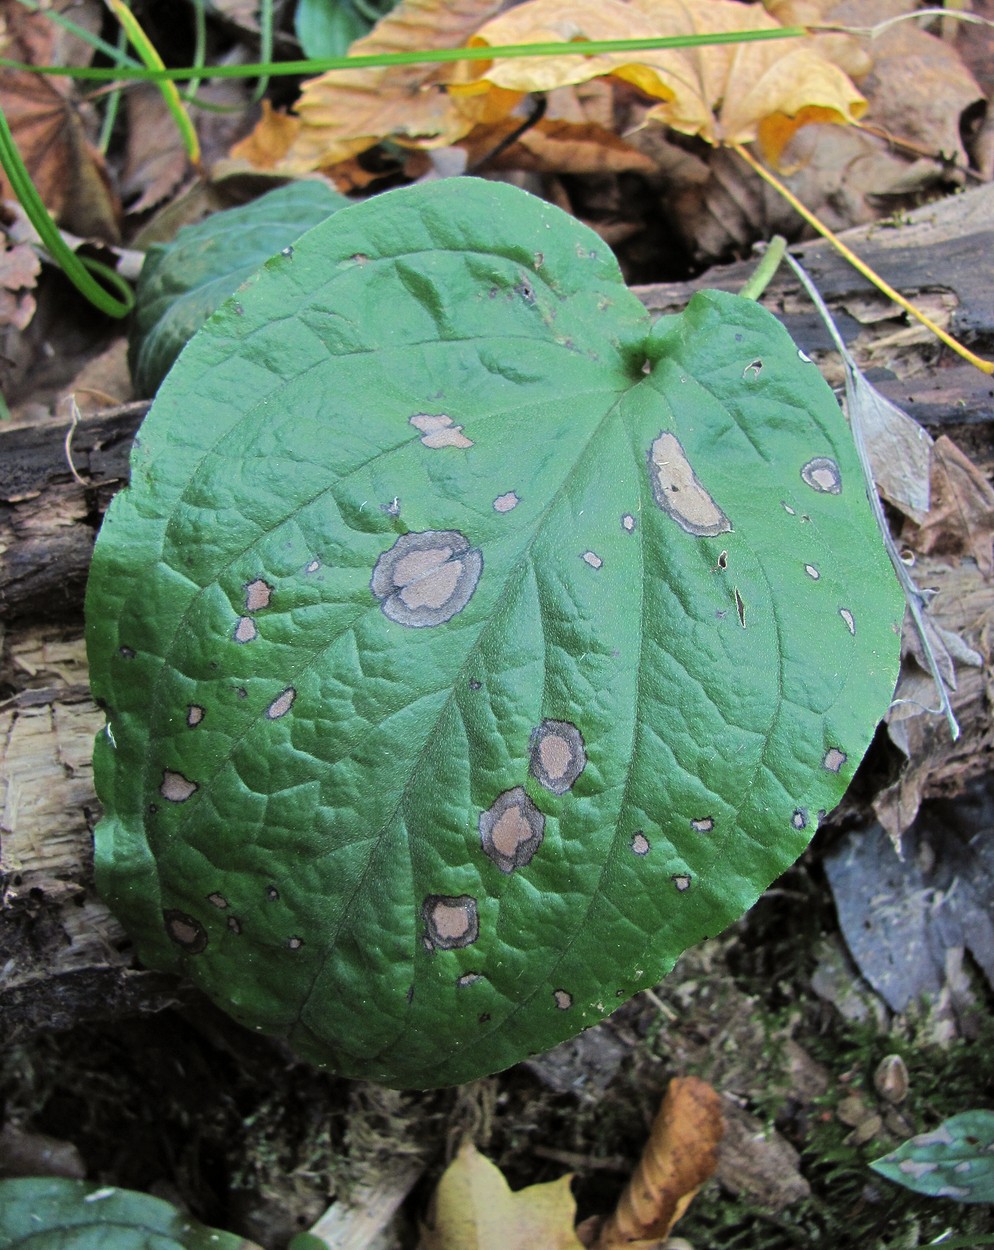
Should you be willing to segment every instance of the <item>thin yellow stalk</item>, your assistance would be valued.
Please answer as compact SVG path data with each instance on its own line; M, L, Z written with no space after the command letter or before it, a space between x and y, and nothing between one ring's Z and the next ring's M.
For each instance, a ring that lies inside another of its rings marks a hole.
M748 150L739 144L732 144L731 148L762 178L795 209L803 219L832 244L847 261L882 292L927 328L943 342L964 359L988 375L994 375L994 363L978 356L945 331L891 286L856 254L788 189L780 180L756 160Z

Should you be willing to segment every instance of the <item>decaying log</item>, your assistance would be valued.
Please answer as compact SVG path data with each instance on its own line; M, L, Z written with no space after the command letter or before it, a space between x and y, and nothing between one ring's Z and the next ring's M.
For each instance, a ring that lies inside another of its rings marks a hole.
M127 477L127 452L146 405L136 404L88 414L72 431L72 473L65 448L71 422L60 415L29 424L0 424L0 616L5 626L0 674L0 1045L42 1028L160 1008L178 993L175 980L136 968L125 936L93 890L91 836L98 809L92 786L90 751L103 717L89 698L82 638L82 604L86 573L99 520L114 491ZM994 382L941 348L821 242L795 249L836 315L841 334L877 386L935 433L946 433L989 474L994 468ZM994 185L916 211L905 221L848 232L849 244L890 281L983 355L994 354ZM940 623L963 637L985 660L984 668L962 668L954 702L964 736L946 751L933 740L946 731L936 718L922 720L919 735L933 753L927 777L919 767L905 779L917 799L934 785L946 794L992 762L990 665L994 625L991 585L970 559L953 562L930 561L922 568L928 584L940 588L934 607ZM842 378L828 336L792 274L783 270L764 299L834 383ZM716 269L694 282L646 287L637 291L651 311L677 312L698 287L738 288L754 269L750 263ZM896 804L909 799L897 779Z

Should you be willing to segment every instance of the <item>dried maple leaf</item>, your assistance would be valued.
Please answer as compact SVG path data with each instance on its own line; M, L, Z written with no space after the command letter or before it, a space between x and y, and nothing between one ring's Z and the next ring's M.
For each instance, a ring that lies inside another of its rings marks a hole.
M717 1168L717 1149L724 1131L720 1097L710 1085L695 1076L672 1079L653 1125L639 1164L610 1219L602 1227L594 1250L620 1250L640 1244L664 1240L703 1184Z
M465 1142L441 1179L433 1200L433 1210L429 1225L422 1228L418 1250L583 1250L574 1230L575 1203L570 1192L570 1175L565 1176L554 1182L529 1186L513 1193L498 1168L478 1152L470 1142Z
M471 101L453 101L444 87L451 70L445 66L417 64L382 68L334 71L305 82L296 109L301 127L276 167L281 172L298 173L332 166L388 137L401 145L432 147L446 146L469 132L476 123L499 119L521 98L500 94ZM404 0L365 37L353 43L349 54L366 55L461 46L500 6L501 0Z
M599 55L514 58L464 65L450 91L470 94L490 87L513 92L541 91L607 74L622 78L663 102L650 109L646 117L715 145L759 141L768 159L775 161L798 128L812 122L846 123L858 119L866 110L866 102L841 69L819 52L814 39L795 39ZM730 0L696 0L692 6L679 0L530 0L485 24L470 41L473 46L527 43L558 39L576 41L776 29L781 25L760 8Z
M72 96L72 84L26 71L5 70L0 91L0 102L23 160L42 199L59 224L82 236L94 236L113 242L118 239L119 206L110 186L102 156L89 141L86 111ZM68 41L43 13L33 14L11 0L0 3L0 54L30 64L76 64L88 60L90 51L78 40ZM13 199L13 191L0 171L0 198Z

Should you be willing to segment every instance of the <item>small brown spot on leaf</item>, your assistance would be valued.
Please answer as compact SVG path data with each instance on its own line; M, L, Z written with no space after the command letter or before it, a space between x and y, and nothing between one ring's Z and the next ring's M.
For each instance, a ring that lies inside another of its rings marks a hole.
M738 589L736 587L734 591L734 596L738 618L742 628L746 628L745 613L745 604Z
M807 809L799 808L794 810L791 820L793 827L798 830L802 830L806 828L808 823L808 813Z
M636 525L636 520L634 516L630 514L624 514L621 519L621 523L622 527L626 532L630 533L634 532Z
M272 702L266 710L266 716L272 720L278 719L285 715L291 708L296 697L296 690L292 687L288 687Z
M673 434L664 431L653 442L648 453L649 476L655 502L687 532L695 536L713 536L733 529L730 521L694 473L680 442Z
M478 1017L478 1023L485 1024L489 1022L491 1018L491 1014L487 1012L483 1012Z
M469 547L468 538L456 531L425 531L403 534L376 562L370 583L372 592L381 602L381 609L388 618L399 624L412 627L428 627L446 622L463 609L474 593L482 572L483 562L481 551Z
M515 491L510 491L497 497L493 502L493 509L499 513L505 513L510 511L518 505L520 500Z
M636 855L641 857L647 855L651 849L649 841L643 832L639 831L632 838L630 845L632 850Z
M537 271L544 264L544 252L536 251L533 256L533 266Z
M426 929L427 940L432 948L444 950L463 948L475 942L479 934L479 925L476 899L467 895L453 896L427 895L422 907L422 916Z
M368 263L369 258L367 255L360 253L355 253L350 259L357 265L361 267Z
M186 722L189 727L195 727L203 721L206 713L205 708L200 705L192 704L188 706Z
M683 893L690 889L691 883L691 878L689 874L683 873L673 874L671 878L678 892Z
M292 935L287 941L287 947L291 950L295 951L300 949L304 944L303 939L296 935Z
M161 783L159 789L159 793L170 802L179 803L187 801L198 789L198 785L188 779L181 773L164 769Z
M238 619L234 632L234 638L237 643L247 643L257 638L258 630L255 622L250 616L243 616Z
M215 891L208 895L207 899L211 904L219 909L226 909L229 905L227 898L219 892Z
M564 989L558 989L554 991L553 996L557 1009L566 1011L571 1008L573 1004L573 995Z
M723 550L718 556L717 565L718 569L722 571L726 571L728 564L728 554L727 550Z
M743 368L743 378L749 376L750 380L756 380L760 375L763 369L763 363L762 359L756 358Z
M319 559L313 559L306 565L305 572L308 574L312 574L319 570L321 566Z
M598 569L602 568L603 560L597 554L589 550L582 553L582 558L591 568Z
M797 514L794 509L784 501L781 501L781 505L787 513L787 514L793 516Z
M527 866L541 845L544 835L545 818L521 786L502 792L490 807L481 813L478 824L482 851L501 871L510 874L515 868Z
M700 818L692 819L690 823L692 828L695 832L702 833L712 832L715 826L715 822L713 816L708 816Z
M528 304L535 304L535 291L531 284L523 278L514 288L515 293L518 294L523 301Z
M234 916L230 916L227 921L227 927L229 931L237 935L241 934L242 928L240 920Z
M483 979L483 974L474 971L470 971L459 976L456 980L456 986L459 988L465 988Z
M468 683L470 690L474 691L478 691L482 688L482 684L479 680L475 679L470 679Z
M839 613L851 635L855 636L856 631L855 620L852 612L846 608L840 608Z
M409 419L409 423L422 433L421 443L432 450L447 447L467 448L473 446L473 442L462 433L462 426L454 424L449 416L444 414L423 414L416 414Z
M809 564L805 564L804 569L805 573L814 580L820 580L820 573L816 566Z
M561 795L570 789L585 767L587 760L582 734L576 726L569 722L554 720L544 720L531 736L529 770L542 786L554 794Z
M823 766L826 770L834 773L838 773L847 760L847 755L838 748L834 747L828 750L823 759Z
M273 884L266 887L265 893L267 901L275 901L279 900L280 896L279 890Z
M841 473L837 464L833 459L826 457L815 457L806 463L801 470L802 480L810 487L819 493L840 494L842 489Z
M258 611L268 607L272 596L273 587L261 578L258 578L245 585L245 611L249 613Z
M128 646L123 645L119 647L118 654L124 659L130 660L135 658L136 652Z
M174 909L163 911L163 917L167 934L171 940L189 954L199 954L207 947L208 940L206 931L199 921L185 913Z

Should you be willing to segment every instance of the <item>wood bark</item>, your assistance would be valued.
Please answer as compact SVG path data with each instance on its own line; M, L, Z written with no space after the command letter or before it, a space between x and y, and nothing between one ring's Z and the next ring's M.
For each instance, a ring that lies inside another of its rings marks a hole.
M42 1028L67 1028L79 1021L158 1009L184 992L174 979L137 968L126 936L95 894L92 877L91 833L98 813L90 766L91 741L104 719L89 697L82 637L85 578L100 518L115 490L126 481L129 446L147 405L135 404L90 412L76 425L59 415L29 423L0 425L0 625L4 630L0 676L0 1045ZM795 248L835 315L843 337L876 386L932 431L949 435L989 476L994 466L994 381L952 355L837 256L821 241ZM984 356L994 355L994 185L919 210L900 223L877 224L845 235L850 245L896 287ZM947 794L992 763L990 660L994 626L991 585L970 558L927 561L923 571L928 584L942 588L935 604L937 618L982 655L984 667L963 667L953 701L964 732L958 744L942 744L943 726L933 717L928 723L929 768L916 767L914 801L937 790ZM794 276L783 268L763 299L835 384L843 377L826 332ZM649 310L677 312L701 286L738 290L755 266L743 263L714 270L694 281L636 288ZM885 780L900 789L903 773Z

